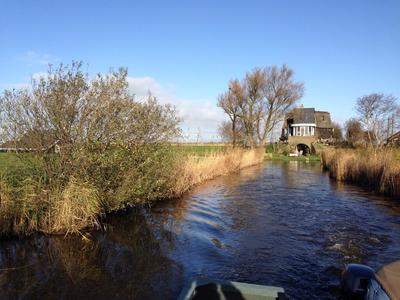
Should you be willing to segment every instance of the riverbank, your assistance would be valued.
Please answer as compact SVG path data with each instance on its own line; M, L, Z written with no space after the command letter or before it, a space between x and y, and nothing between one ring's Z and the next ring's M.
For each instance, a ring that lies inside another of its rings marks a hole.
M39 159L32 157L19 157L14 154L1 154L0 163L3 167L0 171L0 235L28 235L34 232L43 232L47 234L59 234L76 233L86 229L100 228L103 218L107 213L117 211L130 206L147 205L155 201L179 197L193 187L215 177L232 173L249 166L260 164L263 160L263 152L259 150L227 149L223 151L199 155L170 150L170 155L155 153L147 156L150 161L146 160L137 165L129 161L130 156L122 156L123 153L111 153L104 158L91 157L80 164L81 168L85 170L84 177L79 178L77 173L69 178L64 187L44 183L43 173L43 167ZM117 172L111 168L132 163ZM117 154L120 162L110 161ZM97 167L96 172L90 170L93 166ZM87 177L90 173L94 177Z
M262 163L263 161L263 150L252 150L232 149L225 152L218 152L205 156L194 156L196 155L187 156L184 163L181 168L178 169L179 174L173 188L173 196L178 197L189 190L193 187L206 181L221 176L230 174L236 172L241 169Z
M400 151L397 149L386 148L382 149L338 149L330 148L322 150L321 160L325 169L329 170L330 176L336 180L354 183L367 188L372 191L383 194L396 197L400 197Z

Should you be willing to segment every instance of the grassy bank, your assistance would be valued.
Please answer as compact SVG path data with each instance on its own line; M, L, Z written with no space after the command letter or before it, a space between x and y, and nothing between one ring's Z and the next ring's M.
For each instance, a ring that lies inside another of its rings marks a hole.
M320 156L318 155L301 156L293 157L288 156L288 155L276 153L267 153L265 154L265 158L266 160L279 161L309 161L320 162L321 160Z
M166 148L135 150L134 154L125 149L118 149L99 155L78 156L72 174L61 181L51 182L46 178L47 170L38 157L24 155L22 158L14 154L0 153L0 235L26 235L37 231L52 234L61 234L79 232L85 229L100 228L103 215L131 206L143 205L158 200L178 197L194 186L215 177L228 174L263 161L263 152L254 150L228 149L211 152L206 155L202 152L196 155L192 152L176 151L175 147L164 147ZM57 164L57 156L53 154L50 158Z
M302 156L292 156L294 157L289 156L289 154L294 152L295 151L295 147L287 144L281 144L277 143L279 144L270 144L266 145L265 150L265 159L267 160L280 161L320 161L321 157L317 154L314 154L306 156L300 155Z
M388 148L379 150L369 149L324 149L321 156L323 165L330 173L331 177L339 181L344 181L354 183L360 185L376 192L396 197L400 197L400 151L397 149L392 149Z
M173 196L179 196L190 189L192 187L203 182L219 176L229 174L250 166L262 163L264 154L262 150L251 150L231 149L230 151L220 152L216 152L207 156L187 156L187 157L184 163L178 170L177 179L174 184L173 191Z

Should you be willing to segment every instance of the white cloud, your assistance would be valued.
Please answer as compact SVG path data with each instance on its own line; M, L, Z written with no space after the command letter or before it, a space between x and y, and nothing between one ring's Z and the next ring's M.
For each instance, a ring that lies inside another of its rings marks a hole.
M18 89L23 89L28 88L31 86L27 83L1 83L0 86L0 88L5 90ZM1 93L1 89L0 91Z
M208 99L183 99L178 97L174 89L170 86L163 86L151 77L128 77L129 89L131 93L135 95L135 97L138 101L145 99L149 92L157 98L160 103L165 104L171 104L176 107L179 115L183 120L181 126L183 133L183 137L184 141L219 141L218 131L218 127L226 118L222 110L217 107L215 102ZM29 88L31 84L23 83L17 83L13 84L0 84L0 86L6 89L19 88ZM32 79L37 80L48 75L42 72L37 72L32 75Z
M40 78L44 78L45 79L48 75L48 73L44 72L38 72L34 73L31 77L32 80L36 81L42 79Z
M3 89L29 89L31 88L31 84L27 82L23 82L19 83L0 83L0 88ZM40 80L40 78L46 77L48 73L44 72L35 72L31 77L32 80Z
M60 60L59 59L49 54L45 53L40 53L33 51L27 51L22 55L17 58L17 59L26 63L30 65L38 65L36 64L42 65L46 65L58 62Z
M225 118L224 113L216 106L215 102L211 101L208 99L182 99L177 96L173 88L160 85L156 80L150 77L128 77L129 87L130 91L134 94L138 100L145 98L149 91L158 99L160 103L169 103L176 106L180 117L184 119L181 125L183 131L184 139L188 141L215 141L219 140L217 129L220 124Z

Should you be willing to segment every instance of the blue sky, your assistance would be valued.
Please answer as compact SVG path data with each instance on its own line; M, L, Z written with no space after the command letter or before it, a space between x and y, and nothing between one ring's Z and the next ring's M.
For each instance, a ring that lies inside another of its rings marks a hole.
M90 73L105 72L112 67L128 67L132 91L141 96L150 88L162 101L176 104L185 120L183 126L188 136L200 135L204 139L215 137L217 125L224 116L215 106L217 96L226 89L229 79L244 76L245 72L259 66L288 64L295 72L297 79L305 82L306 92L301 102L305 106L330 111L334 119L341 122L354 115L353 107L357 97L372 92L390 93L400 99L400 1L204 1L22 1L0 0L0 89L22 86L30 81L31 77L46 70L48 63L69 62L73 60L81 60L88 64Z

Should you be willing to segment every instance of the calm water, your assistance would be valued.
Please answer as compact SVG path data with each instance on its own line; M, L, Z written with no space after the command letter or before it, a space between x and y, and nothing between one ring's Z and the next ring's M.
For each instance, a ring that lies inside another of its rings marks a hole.
M181 199L158 204L150 209L109 218L107 222L106 231L92 233L90 242L78 236L62 237L34 237L24 240L0 241L0 298L10 298L119 299L175 299L181 288L191 277L200 276L261 284L283 286L291 299L334 299L337 293L340 273L345 263L352 262L366 263L375 268L396 259L400 259L400 202L371 195L354 186L337 184L321 171L319 164L289 162L285 163L269 163L264 166L246 169L237 174L221 178L208 182Z

